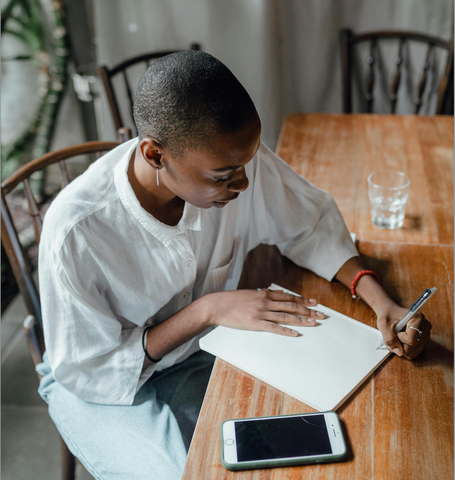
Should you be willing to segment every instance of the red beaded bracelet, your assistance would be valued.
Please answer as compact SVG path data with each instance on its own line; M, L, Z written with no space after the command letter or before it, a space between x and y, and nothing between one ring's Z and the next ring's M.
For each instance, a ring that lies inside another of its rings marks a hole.
M351 285L351 290L352 298L357 298L355 291L357 284L362 276L366 275L370 275L376 278L376 279L379 283L379 279L376 273L372 271L368 270L363 270L358 273L354 279Z

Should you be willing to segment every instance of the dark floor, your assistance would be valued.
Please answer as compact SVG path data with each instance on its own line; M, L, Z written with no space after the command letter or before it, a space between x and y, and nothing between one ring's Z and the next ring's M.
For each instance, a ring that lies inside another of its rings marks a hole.
M1 345L2 349L1 362L2 373L1 378L1 458L1 480L56 480L61 478L60 442L58 433L47 412L47 406L37 393L38 381L22 329L22 323L26 315L25 307L21 298L18 296L2 316L2 326ZM78 464L76 480L88 480L93 478Z

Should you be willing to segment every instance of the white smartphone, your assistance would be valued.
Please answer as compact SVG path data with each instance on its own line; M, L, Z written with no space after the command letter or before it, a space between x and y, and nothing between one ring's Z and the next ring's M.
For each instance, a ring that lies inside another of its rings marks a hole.
M346 457L347 450L338 416L334 411L276 416L226 420L221 424L222 460L223 466L229 470L238 470L328 462L341 461Z

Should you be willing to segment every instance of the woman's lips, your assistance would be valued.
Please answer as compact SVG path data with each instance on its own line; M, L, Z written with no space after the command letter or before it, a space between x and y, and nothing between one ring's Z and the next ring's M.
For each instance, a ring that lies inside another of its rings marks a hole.
M239 194L239 192L237 192L233 197L227 200L214 201L213 204L218 207L223 207L229 203L229 202L238 198Z
M238 198L239 194L239 192L237 192L234 196L229 199L225 200L221 200L217 202L219 203L227 203Z

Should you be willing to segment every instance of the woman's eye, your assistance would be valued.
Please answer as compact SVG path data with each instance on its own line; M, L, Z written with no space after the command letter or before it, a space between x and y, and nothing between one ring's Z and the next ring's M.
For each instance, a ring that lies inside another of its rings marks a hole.
M234 176L230 176L228 177L214 177L215 182L226 182L232 179L233 177Z

